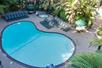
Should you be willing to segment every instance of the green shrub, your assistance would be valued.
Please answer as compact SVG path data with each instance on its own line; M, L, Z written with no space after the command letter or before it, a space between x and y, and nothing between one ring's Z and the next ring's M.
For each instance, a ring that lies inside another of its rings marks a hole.
M62 11L61 9L58 16L64 21L67 21L65 12L62 8Z
M3 14L8 11L7 6L1 5L0 6L0 14Z
M20 9L17 5L13 4L9 6L9 11L18 11Z

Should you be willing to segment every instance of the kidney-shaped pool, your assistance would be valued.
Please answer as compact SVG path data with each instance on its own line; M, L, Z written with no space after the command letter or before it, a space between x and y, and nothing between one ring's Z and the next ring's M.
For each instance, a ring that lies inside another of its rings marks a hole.
M75 46L72 40L68 37L62 34L53 32L45 32L38 29L36 27L33 22L27 21L21 21L14 23L6 27L2 32L2 50L11 58L15 60L20 63L30 66L39 67L45 67L50 64L52 64L56 66L57 66L66 62L73 54L75 50Z

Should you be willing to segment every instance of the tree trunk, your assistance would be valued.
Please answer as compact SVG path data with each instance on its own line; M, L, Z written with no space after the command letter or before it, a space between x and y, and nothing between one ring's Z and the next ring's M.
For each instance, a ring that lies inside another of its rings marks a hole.
M101 48L101 46L98 46L98 50L102 49Z

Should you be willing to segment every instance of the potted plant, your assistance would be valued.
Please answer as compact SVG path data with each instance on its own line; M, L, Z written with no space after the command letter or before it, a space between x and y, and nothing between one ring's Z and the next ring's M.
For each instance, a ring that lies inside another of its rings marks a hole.
M94 18L95 7L97 3L97 0L72 0L72 1L68 0L63 4L63 6L65 10L66 17L69 23L73 25L75 25L75 26L78 25L76 24L76 21L83 23L84 22L84 26L85 26L85 28L90 28L92 26L93 23L92 23ZM79 21L79 20L82 20L82 21ZM83 22L82 21L83 21Z

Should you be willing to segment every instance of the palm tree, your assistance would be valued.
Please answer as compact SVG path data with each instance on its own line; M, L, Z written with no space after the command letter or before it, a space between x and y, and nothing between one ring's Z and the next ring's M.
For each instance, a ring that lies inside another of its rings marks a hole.
M97 46L98 47L97 50L100 50L102 46L102 39L99 39L97 38L95 39L90 42L90 46Z
M102 54L100 53L85 53L87 54L83 54L77 55L71 59L70 63L72 63L70 64L75 66L74 67L69 67L71 68L102 68ZM68 66L70 65L67 66L64 68L69 68Z

